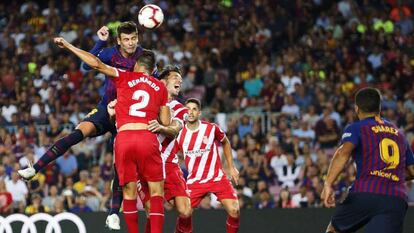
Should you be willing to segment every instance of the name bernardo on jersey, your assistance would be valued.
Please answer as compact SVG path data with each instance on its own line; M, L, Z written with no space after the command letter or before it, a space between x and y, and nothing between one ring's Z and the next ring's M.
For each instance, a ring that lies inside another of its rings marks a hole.
M155 83L154 83L146 77L141 77L138 79L132 80L128 82L128 86L131 88L139 84L140 83L145 83L147 84L156 91L159 91L160 89L160 87Z

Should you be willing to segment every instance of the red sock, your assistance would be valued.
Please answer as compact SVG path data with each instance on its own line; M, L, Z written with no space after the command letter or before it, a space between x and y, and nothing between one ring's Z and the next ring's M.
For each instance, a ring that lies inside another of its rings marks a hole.
M138 233L138 217L137 204L137 200L125 200L124 198L123 203L123 212L125 221L128 227L128 232L131 233Z
M234 218L229 215L228 215L226 223L226 232L229 233L237 233L240 225L240 217Z
M162 233L163 226L164 222L164 209L163 202L164 200L162 196L154 196L150 198L150 214L151 229L151 233Z
M151 233L151 224L150 219L148 216L145 228L145 233Z
M191 216L186 218L178 217L177 219L175 231L175 233L192 233L192 220Z

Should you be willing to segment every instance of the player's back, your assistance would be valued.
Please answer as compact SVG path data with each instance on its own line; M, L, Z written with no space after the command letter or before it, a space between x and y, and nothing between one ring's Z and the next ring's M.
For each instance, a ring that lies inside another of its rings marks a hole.
M355 161L357 165L357 176L350 192L367 192L387 195L400 197L405 199L407 195L405 185L406 155L409 149L403 134L397 127L387 120L381 119L376 119L373 117L361 120L348 126L343 136L343 140L347 138L355 138L352 144L356 145L354 156Z
M117 116L116 118L117 128L118 128L127 123L141 123L148 124L149 121L157 119L160 109L160 107L166 105L168 96L166 88L162 82L151 76L144 73L129 72L118 69L119 77L115 78L114 81L117 87L117 99L116 112Z

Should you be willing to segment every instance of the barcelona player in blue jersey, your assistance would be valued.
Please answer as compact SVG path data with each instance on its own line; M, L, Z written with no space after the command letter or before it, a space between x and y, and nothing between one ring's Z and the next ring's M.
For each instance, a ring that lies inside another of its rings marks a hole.
M104 85L105 92L96 108L91 111L72 133L56 141L38 161L31 167L18 171L19 175L25 179L28 180L35 176L36 173L53 161L68 151L70 147L78 143L87 137L95 137L109 132L116 135L116 129L114 125L110 120L107 110L107 104L116 98L116 89L114 83L110 78L106 77ZM104 63L117 68L133 71L134 66L143 49L138 44L138 33L136 24L133 22L123 22L117 29L117 45L109 48L105 48L109 34L108 28L104 26L97 32L99 40L90 52L99 58ZM113 198L110 215L116 217L115 230L119 229L119 219L116 215L118 214L120 205L122 201L122 192L117 184L116 178L113 185ZM84 70L91 70L86 64L82 64ZM117 176L115 171L115 178Z
M356 179L350 188L348 196L337 208L328 227L327 232L353 232L366 225L365 232L386 233L395 233L402 232L404 219L407 208L407 191L405 185L406 180L412 179L414 172L414 159L413 154L402 132L392 123L380 117L381 96L379 91L374 88L365 88L358 91L355 97L355 108L359 121L347 126L342 137L342 143L335 153L330 165L321 197L326 207L335 207L335 199L332 185L352 155L356 164L357 174Z

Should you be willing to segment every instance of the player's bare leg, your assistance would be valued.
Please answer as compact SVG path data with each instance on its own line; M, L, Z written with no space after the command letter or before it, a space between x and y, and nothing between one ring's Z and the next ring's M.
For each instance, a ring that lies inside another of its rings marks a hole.
M66 136L56 141L42 156L33 166L34 167L29 166L28 168L24 169L18 171L18 173L23 179L29 180L35 176L37 172L44 168L50 163L67 152L72 146L77 144L85 138L94 135L96 132L96 128L94 124L90 122L82 121L76 128L73 132Z
M128 182L123 188L123 195L124 199L123 202L124 218L126 223L128 227L128 232L130 233L134 233L138 232L138 220L137 199L137 186L136 182Z
M237 199L222 199L221 202L224 208L228 214L226 222L226 232L229 233L237 233L240 225L240 211L239 204Z
M156 182L148 182L149 189L150 195L150 210L149 214L150 218L150 223L151 233L161 233L163 228L164 220L164 208L163 204L164 198L164 181L160 181Z
M327 230L326 228L326 233L339 233L339 232L335 230L336 229L332 226L331 221L328 225Z
M175 233L191 233L192 231L192 220L191 216L192 214L192 210L190 202L190 198L183 196L178 196L173 199L169 202L176 208L178 215L175 229Z

